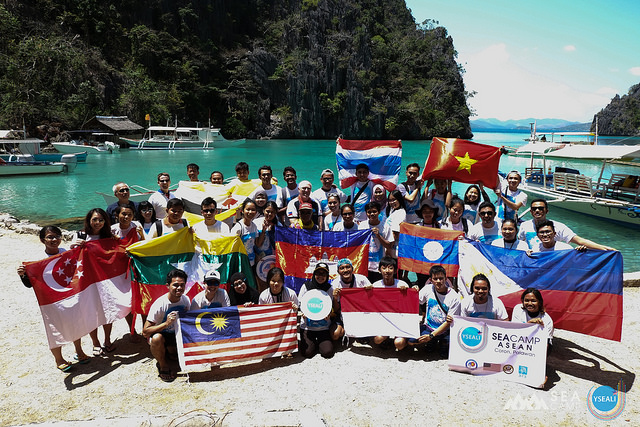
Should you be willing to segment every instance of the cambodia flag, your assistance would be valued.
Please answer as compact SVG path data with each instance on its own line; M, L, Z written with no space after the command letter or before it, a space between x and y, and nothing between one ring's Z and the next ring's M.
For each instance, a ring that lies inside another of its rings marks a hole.
M367 289L361 288L346 288L341 291L340 299L342 316L346 335L353 337L383 336L416 338L420 336L419 295L417 290L392 288L388 289L380 288Z
M545 311L553 318L554 327L617 341L621 340L623 313L623 270L622 255L616 251L588 250L584 252L565 250L535 253L528 257L525 252L505 249L479 243L460 242L460 288L466 290L475 274L482 273L489 277L492 295L499 296L510 314L514 306L521 305L521 294L524 289L531 287L539 289L543 295Z
M396 189L401 166L402 154L402 145L400 140L345 140L338 137L336 149L336 159L341 188L347 188L357 182L356 171L357 165L365 163L369 168L369 180L382 185L389 191Z
M298 293L303 283L312 277L313 271L317 262L321 261L327 263L330 269L330 279L337 277L337 262L343 258L349 258L353 264L355 273L367 275L368 266L369 242L372 232L368 230L348 231L342 232L301 230L282 227L276 227L276 265L285 271L285 285Z
M449 138L433 138L422 176L424 180L437 178L442 179L450 179L460 182L474 184L480 182L488 188L496 188L498 181L498 170L501 153L500 148L461 139Z
M449 278L457 276L459 267L458 258L458 238L464 234L462 231L445 230L403 223L400 226L398 250L398 261L400 269L428 275L430 268L434 265L442 265L445 269Z
M207 368L212 365L241 361L270 358L292 353L297 350L297 316L290 302L277 304L259 305L250 307L238 306L192 311L180 314L176 334L180 364L184 368Z
M131 311L131 281L127 278L128 258L121 242L111 239L101 239L94 241L90 241L63 253L40 261L25 264L26 272L35 292L41 311L50 348L58 347L82 337L98 327L124 317Z

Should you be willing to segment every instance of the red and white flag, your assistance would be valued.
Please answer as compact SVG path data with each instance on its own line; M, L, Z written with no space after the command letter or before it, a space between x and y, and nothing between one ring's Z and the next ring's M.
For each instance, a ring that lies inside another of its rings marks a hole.
M341 290L340 298L342 315L346 335L353 337L382 336L416 338L420 336L419 322L420 324L418 291L414 289L384 288L365 289L361 288L350 288Z
M207 369L212 365L234 362L270 358L297 351L297 318L291 302L282 303L247 307L236 306L189 311L181 314L177 325L176 336L180 365L185 369Z
M127 278L128 258L121 242L111 239L102 239L88 242L78 247L55 256L39 261L25 264L26 272L32 284L41 310L50 348L54 348L81 338L98 327L124 317L131 311L131 281Z

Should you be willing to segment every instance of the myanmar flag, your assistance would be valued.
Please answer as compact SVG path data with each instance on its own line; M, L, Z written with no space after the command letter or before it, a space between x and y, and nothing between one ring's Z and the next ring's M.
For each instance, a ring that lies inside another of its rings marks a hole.
M495 188L498 180L498 170L501 153L500 148L461 139L449 138L433 138L422 176L423 180L432 179L451 179L458 182L474 184L480 182L488 188Z
M167 273L175 268L183 269L188 275L185 294L192 299L201 289L199 285L203 280L204 275L208 270L217 269L221 276L221 283L225 283L230 275L238 271L244 272L247 276L249 285L255 287L251 270L244 246L238 236L226 236L213 240L201 240L186 227L173 233L156 238L149 241L140 242L129 247L127 251L131 259L132 277L132 310L137 313L146 314L154 300L167 293L166 280Z

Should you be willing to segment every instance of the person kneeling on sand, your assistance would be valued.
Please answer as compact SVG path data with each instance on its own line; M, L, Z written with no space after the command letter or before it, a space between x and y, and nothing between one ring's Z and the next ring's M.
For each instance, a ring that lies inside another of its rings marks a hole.
M156 365L160 378L166 382L171 382L176 378L169 367L167 360L167 353L174 359L177 355L177 348L175 330L175 324L179 313L188 311L190 307L189 298L184 294L186 282L188 276L183 270L175 269L168 273L167 278L168 293L156 300L150 308L143 330L143 336L148 339L152 355L157 361Z

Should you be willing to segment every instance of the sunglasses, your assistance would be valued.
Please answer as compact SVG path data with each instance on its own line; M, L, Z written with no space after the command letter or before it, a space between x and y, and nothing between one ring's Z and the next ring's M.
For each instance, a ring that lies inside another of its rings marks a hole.
M496 214L493 212L480 212L479 215L482 216L492 216Z
M533 211L544 211L544 207L531 207L530 210Z
M240 281L242 282L236 282L232 285L235 287L240 287L246 284L244 281Z
M130 191L129 188L122 188L118 190L117 191L117 192L122 193L128 193Z
M205 213L215 213L216 209L202 209L202 212Z

